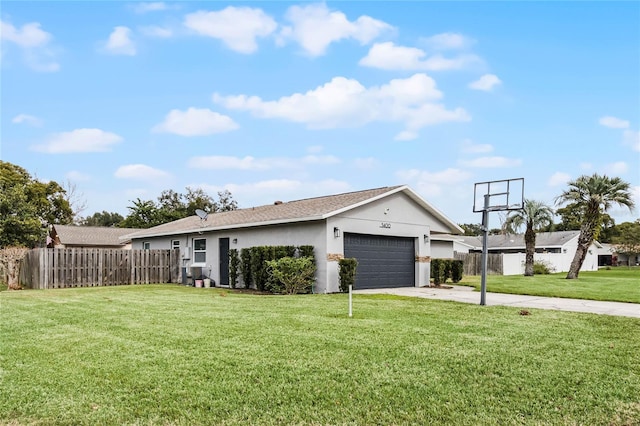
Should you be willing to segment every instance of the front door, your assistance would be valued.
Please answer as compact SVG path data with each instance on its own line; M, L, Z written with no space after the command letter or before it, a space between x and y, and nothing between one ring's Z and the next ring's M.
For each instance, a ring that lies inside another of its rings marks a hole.
M228 286L229 284L229 238L219 238L219 261L220 281L220 285Z

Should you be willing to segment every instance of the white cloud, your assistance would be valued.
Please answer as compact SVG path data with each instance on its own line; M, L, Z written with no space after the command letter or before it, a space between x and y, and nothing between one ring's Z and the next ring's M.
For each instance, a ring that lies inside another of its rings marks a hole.
M492 152L494 148L491 144L475 144L471 139L467 139L462 142L462 146L461 151L464 153L485 153Z
M522 163L522 159L514 159L498 156L493 156L489 157L482 157L472 160L463 160L459 162L462 166L466 167L475 168L507 168L520 166Z
M623 144L630 146L632 150L640 152L640 131L626 130L623 133Z
M291 26L284 27L280 34L282 42L291 39L298 43L308 55L315 56L323 55L330 44L345 39L353 39L358 41L363 45L367 44L384 32L392 30L392 26L384 22L365 15L359 17L354 21L350 21L344 13L337 11L330 11L326 4L321 3L304 6L291 6L286 13L286 19L291 22Z
M317 155L307 155L301 159L302 163L306 165L326 165L337 164L341 162L340 158L330 155L325 155L321 156Z
M41 29L41 24L36 22L25 24L20 28L14 27L10 22L0 21L0 39L14 43L23 48L29 48L42 47L48 44L52 38L51 34Z
M236 200L247 198L254 200L251 206L257 206L261 204L272 204L275 200L280 200L285 202L310 197L341 193L351 191L352 187L346 182L332 179L317 181L303 181L291 179L274 179L269 180L239 184L231 183L221 186L215 186L207 184L193 185L189 185L190 187L201 188L207 192L214 193L225 189L231 192Z
M364 158L357 158L353 161L354 165L357 169L364 170L370 170L374 169L379 165L379 161L376 158L372 157L368 157Z
M145 13L157 11L161 11L169 9L169 7L166 3L162 2L142 2L132 6L135 13L143 14Z
M272 158L257 158L250 156L241 157L225 156L201 156L191 158L188 163L188 167L200 169L219 170L233 170L260 171L284 169L298 169L307 167L311 165L328 165L340 163L340 159L336 157L328 155L324 156L308 155L301 158L274 157Z
M164 121L153 128L152 131L160 133L170 133L182 136L202 136L231 131L236 129L240 126L229 117L207 109L200 109L192 107L185 111L181 111L177 109L171 110L166 116Z
M131 179L147 181L152 181L160 179L164 179L170 177L170 174L162 170L158 169L142 164L132 164L128 165L124 165L118 168L114 174L115 177L123 179Z
M433 50L442 50L463 49L471 46L475 41L458 33L442 33L423 39L424 43Z
M579 164L581 170L588 171L593 169L593 165L591 163L585 162L583 162Z
M139 32L146 36L150 37L161 38L169 38L173 36L173 32L171 29L158 26L144 26L139 28Z
M70 171L65 174L65 178L69 180L74 182L83 181L89 181L91 178L91 176L87 174L77 171Z
M444 189L458 183L463 182L470 178L471 174L464 170L453 168L448 168L438 172L433 172L415 169L401 170L397 171L396 175L399 179L415 188L420 193L430 197L441 195Z
M324 147L320 145L315 145L307 148L307 152L311 154L316 154L322 152L324 149Z
M200 35L219 39L229 48L240 53L249 54L255 52L258 48L256 40L259 37L265 37L273 33L277 27L276 22L261 9L229 6L223 10L212 12L200 11L186 15L184 21L184 25L191 30Z
M419 135L417 132L413 131L406 130L398 133L394 138L394 140L399 141L408 141L417 139Z
M128 27L122 26L116 26L113 30L105 44L104 48L107 53L118 55L136 56L136 49L135 45L131 39L131 31Z
M561 172L555 172L548 180L548 185L552 187L556 187L559 186L564 185L572 178L569 174Z
M230 109L251 111L255 116L263 118L277 118L304 124L313 129L351 127L361 126L374 121L399 122L405 126L406 131L415 133L423 127L445 122L469 121L470 117L464 109L447 110L443 104L433 102L443 97L433 79L424 74L417 74L404 79L395 79L384 85L366 88L356 80L343 77L335 77L329 82L305 93L296 93L271 101L264 101L260 97L243 95L231 96L222 96L217 93L213 93L213 101Z
M42 126L42 120L34 116L26 114L19 114L19 115L15 117L12 119L12 123L18 124L22 124L23 123L31 126L38 127Z
M44 144L33 146L32 150L49 153L75 153L98 152L106 152L111 150L112 146L122 141L122 138L117 134L94 128L84 128L75 130L68 132L64 132L52 135Z
M615 175L624 174L628 171L628 166L626 162L620 161L618 162L613 163L605 165L605 174L611 175Z
M487 91L492 91L494 87L501 84L502 82L496 75L492 74L486 74L481 76L478 80L474 81L469 84L469 88L476 90Z
M0 40L15 44L21 51L24 61L31 69L41 72L54 72L59 70L60 66L55 59L56 54L55 49L51 47L52 35L41 29L40 23L34 22L24 24L21 28L17 28L7 21L0 21Z
M620 119L616 117L610 116L604 116L599 119L599 124L606 127L610 128L621 129L627 129L630 125L629 121Z
M439 54L428 57L424 51L418 48L395 45L393 42L375 43L370 49L367 55L359 61L359 65L388 70L423 70L438 71L462 69L474 64L481 62L480 58L475 55L469 54L465 54L452 58L446 58Z

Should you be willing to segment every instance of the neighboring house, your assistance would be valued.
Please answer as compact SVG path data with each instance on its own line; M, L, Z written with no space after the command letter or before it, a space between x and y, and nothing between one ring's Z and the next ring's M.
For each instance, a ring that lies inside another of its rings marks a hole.
M567 272L574 257L577 248L580 231L561 231L557 232L542 232L536 233L536 245L534 257L536 261L544 261L554 268L556 272ZM489 235L487 243L488 253L495 253L504 254L503 261L503 275L517 275L524 274L525 248L524 234L505 234L503 235ZM580 271L593 271L598 270L598 261L599 251L602 245L595 240L588 251ZM482 237L462 237L465 243L474 247L469 252L482 253Z
M121 249L131 249L131 240L123 237L133 232L140 231L140 229L107 227L96 227L63 225L52 225L47 242L47 247L52 248L98 248Z
M287 202L277 201L271 205L210 214L206 220L195 216L179 220L135 233L130 235L134 248L155 249L180 248L183 266L187 272L192 268L198 268L220 286L229 286L228 264L230 248L239 250L255 246L270 245L314 245L317 270L314 291L320 293L337 292L339 288L338 275L338 262L340 258L358 258L356 288L428 286L432 236L444 233L452 234L464 232L461 228L407 186L394 186Z
M615 244L602 243L602 248L598 252L598 262L599 266L635 266L640 264L640 255L618 253Z
M441 259L453 259L455 253L467 253L476 247L464 241L465 237L460 235L441 234L439 235L432 235L431 240L431 257Z

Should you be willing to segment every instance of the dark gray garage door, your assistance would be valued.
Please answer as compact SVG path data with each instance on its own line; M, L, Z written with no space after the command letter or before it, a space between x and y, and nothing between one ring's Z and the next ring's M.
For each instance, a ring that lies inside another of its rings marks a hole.
M344 254L346 258L356 258L358 262L355 289L402 287L411 287L415 285L415 246L413 238L406 238L344 233Z

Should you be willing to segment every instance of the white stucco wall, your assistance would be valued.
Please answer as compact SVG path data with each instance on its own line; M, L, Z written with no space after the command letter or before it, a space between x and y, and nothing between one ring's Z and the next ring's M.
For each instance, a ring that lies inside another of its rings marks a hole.
M133 244L133 248L142 249L145 242L150 242L150 249L172 249L172 240L179 240L182 260L182 267L198 266L203 268L203 274L211 277L218 286L220 282L219 257L219 238L229 238L230 243L229 247L239 251L243 248L265 245L313 245L316 257L319 258L317 264L318 269L317 276L326 276L326 262L321 262L324 258L326 240L324 236L324 225L323 221L284 225L279 225L223 231L208 232L201 234L196 233L166 237L136 239ZM193 246L193 239L206 238L206 260L204 264L194 263Z
M424 235L430 236L430 227L435 225L440 228L444 228L442 224L420 206L404 194L399 193L335 216L327 219L327 253L344 255L344 233L351 233L400 237L412 237L415 241L415 257L426 257L431 256L431 248L429 242L425 242ZM338 265L338 260L328 262L326 279L328 292L335 292L339 290ZM415 271L415 280L416 286L425 286L429 284L430 262L416 262ZM340 238L334 238L334 228L340 229Z
M454 241L443 241L431 240L431 257L438 259L448 259L453 258L453 251Z
M203 271L213 279L216 284L220 282L219 259L219 238L230 238L230 248L239 250L253 246L268 245L314 245L317 267L317 279L314 291L320 293L339 292L338 265L338 257L344 254L344 233L352 233L414 238L415 244L415 255L422 260L415 263L415 286L429 286L430 264L426 259L432 255L430 242L425 240L424 235L430 236L431 229L436 228L442 232L452 231L404 193L398 193L331 217L325 220L222 231L208 232L202 235L195 233L170 237L144 238L133 240L133 249L143 248L143 242L149 242L151 249L165 249L172 248L172 240L180 240L181 253L185 254L185 247L189 247L189 258L183 261L183 267L193 266L193 238L207 238L207 256ZM334 228L340 229L340 235L337 239L334 235Z
M565 253L534 253L534 261L543 261L555 268L555 272L568 272L575 253L575 248L571 251L569 250ZM517 253L513 254L503 254L503 275L520 275L524 274L525 253ZM592 245L590 251L586 256L580 271L598 271L598 259L596 246Z

